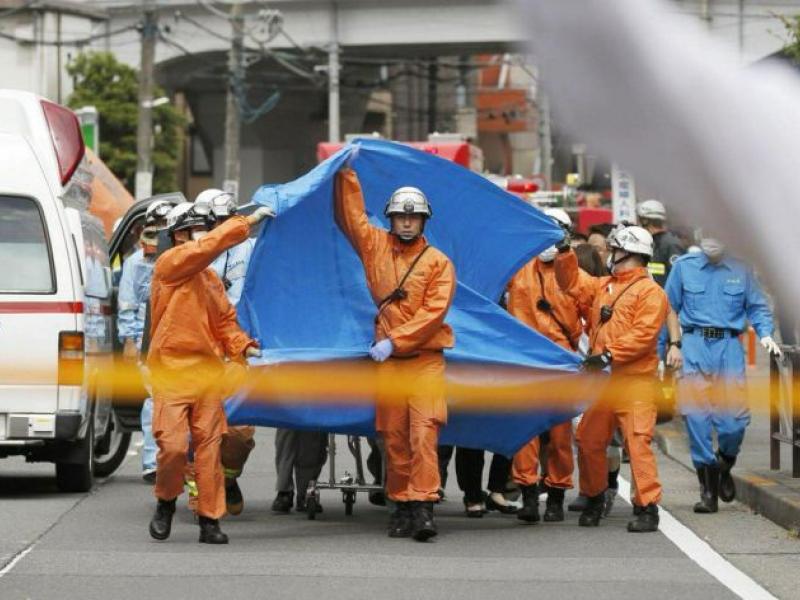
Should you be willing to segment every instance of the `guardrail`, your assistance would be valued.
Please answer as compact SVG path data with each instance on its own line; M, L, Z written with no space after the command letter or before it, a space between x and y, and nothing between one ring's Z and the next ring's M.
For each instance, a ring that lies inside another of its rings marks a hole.
M789 444L792 448L792 478L800 478L800 379L800 345L781 345L784 356L781 360L774 355L770 357L769 419L770 423L770 470L781 470L781 444ZM788 372L788 378L783 378L783 372Z

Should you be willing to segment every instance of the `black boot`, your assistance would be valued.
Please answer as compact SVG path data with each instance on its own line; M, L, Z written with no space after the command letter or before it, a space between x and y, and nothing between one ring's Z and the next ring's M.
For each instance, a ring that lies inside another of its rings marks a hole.
M630 521L627 526L628 532L653 532L657 531L659 522L658 507L656 504L650 504L644 507L634 506L634 519Z
M564 489L548 487L548 493L546 503L546 507L543 519L546 522L560 522L565 520L563 507L565 491Z
M150 536L157 540L165 540L170 536L172 519L176 509L176 499L169 501L159 499L157 505L155 513L149 525Z
M587 502L586 506L583 510L579 518L579 525L585 527L598 526L601 518L604 506L604 501L605 497L604 493L600 493L600 494L586 498Z
M717 456L720 474L719 491L719 499L727 503L731 502L735 499L736 495L735 483L731 475L731 471L736 462L736 457L729 457L718 452Z
M532 523L540 521L539 508L539 493L538 484L527 486L520 486L522 493L522 500L523 506L517 512L517 519Z
M293 492L279 492L273 502L271 508L272 512L281 513L289 513L293 505Z
M388 530L388 536L394 538L406 538L411 536L412 526L412 518L410 506L408 502L396 502L394 511L391 513Z
M433 502L412 502L412 537L417 541L425 541L437 535L437 529L434 521L433 512Z
M199 516L200 535L199 540L200 543L215 544L228 544L228 536L221 531L219 525L219 520L201 516Z
M720 468L716 465L704 465L697 469L698 480L701 487L701 497L700 501L694 505L694 512L703 514L714 513L718 512L718 501L720 481Z
M235 478L231 479L226 479L225 485L226 509L229 514L235 516L240 514L243 510L243 496Z

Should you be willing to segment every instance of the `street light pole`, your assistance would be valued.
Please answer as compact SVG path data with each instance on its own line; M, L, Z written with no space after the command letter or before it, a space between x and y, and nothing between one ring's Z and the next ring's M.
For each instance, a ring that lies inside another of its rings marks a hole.
M243 61L244 57L243 49L244 23L241 0L237 0L232 3L229 18L231 23L233 36L228 58L228 72L229 78L226 99L225 138L225 167L223 183L223 189L233 194L238 198L240 172L240 139L241 121L238 94L242 93L245 74Z
M135 178L135 197L139 199L146 198L152 195L153 167L152 162L153 138L152 113L153 105L152 101L154 82L155 46L158 31L157 16L152 0L147 0L144 7L142 30L141 59L139 78L137 135L137 168Z
M330 37L330 42L328 52L328 120L329 124L328 137L328 141L333 142L337 142L341 140L340 119L340 82L339 78L340 70L340 64L339 57L340 49L338 41L338 12L336 2L331 2L330 16L331 20Z

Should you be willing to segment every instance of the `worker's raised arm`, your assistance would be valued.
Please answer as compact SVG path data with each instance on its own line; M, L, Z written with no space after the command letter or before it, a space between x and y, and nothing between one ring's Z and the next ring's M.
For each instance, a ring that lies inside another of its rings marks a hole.
M236 216L229 219L217 227L199 240L188 241L165 252L156 262L154 273L154 279L159 279L164 283L169 285L178 283L202 271L209 266L217 256L226 250L246 240L250 232L250 225L245 217Z
M351 169L345 167L338 172L335 181L334 208L335 220L358 254L362 256L374 249L375 239L380 229L370 224L366 212L362 190L356 173Z
M571 249L564 252L560 252L555 260L555 273L557 282L562 291L568 294L577 304L581 314L587 314L594 301L595 296L602 285L602 278L593 277L579 267L576 254Z

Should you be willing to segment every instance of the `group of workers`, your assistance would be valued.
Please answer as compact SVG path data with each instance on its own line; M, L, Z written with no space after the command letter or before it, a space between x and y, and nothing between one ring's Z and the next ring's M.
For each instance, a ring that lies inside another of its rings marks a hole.
M570 217L561 209L549 208L544 211L563 231L563 239L531 260L510 280L504 300L510 314L567 350L582 353L585 373L609 372L598 399L585 410L574 433L570 420L529 441L511 460L495 457L488 499L480 490L484 451L457 448L456 467L467 516L481 517L488 506L529 522L539 522L539 493L548 493L543 521L563 521L565 491L573 487L573 446L577 445L579 526L597 526L612 504L620 460L608 460L623 446L631 462L633 510L628 532L656 532L662 491L652 444L661 392L660 364L676 372L678 394L702 493L695 512L717 512L719 499L730 503L736 495L731 474L750 418L743 394L745 363L739 336L750 322L768 351L778 353L769 306L751 269L729 255L719 241L706 235L688 252L667 228L663 204L650 199L637 207L640 226L622 223L604 232L602 247L574 239ZM119 295L119 334L126 358L139 361L151 395L142 409L143 477L154 485L157 506L149 527L153 539L168 539L177 497L189 481L203 543L228 543L218 521L225 513L240 514L244 503L237 479L254 444L254 427L228 427L221 403L240 383L249 358L261 355L257 344L239 327L236 310L252 250L251 229L274 213L262 206L246 217L237 215L234 196L219 190L206 190L192 203L152 202L148 208L139 250L124 262ZM450 258L427 242L423 232L433 209L423 190L402 186L389 197L384 210L390 230L370 224L357 174L346 166L336 176L333 204L336 223L360 258L375 307L374 341L368 355L378 364L379 380L412 382L399 397L376 398L376 426L385 462L384 497L391 502L388 535L426 541L437 534L433 505L442 499L443 478L452 448L438 447L439 431L447 419L444 352L457 342L446 320L456 287L456 272ZM279 430L275 443L279 482L273 511L289 512L296 476L297 510L305 510L304 485L318 476L326 457L325 434ZM511 481L521 491L522 507L511 506L502 494ZM199 370L214 376L197 379Z

